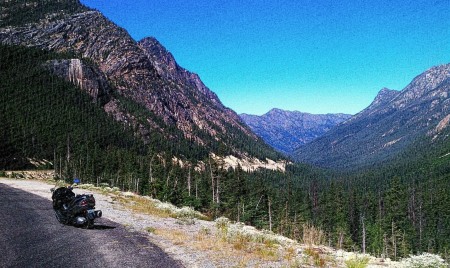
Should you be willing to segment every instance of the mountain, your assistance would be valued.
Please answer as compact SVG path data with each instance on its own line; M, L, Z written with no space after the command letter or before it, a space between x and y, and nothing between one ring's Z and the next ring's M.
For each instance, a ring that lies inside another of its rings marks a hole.
M341 150L355 149L355 156L342 154L344 167L350 159L380 163L380 155L368 160L364 150L367 139L386 139L371 142L387 151L401 144L401 149L387 153L389 160L403 159L402 165L342 175L298 163L286 165L284 171L267 169L275 164L265 158L280 159L280 155L254 135L235 113L223 106L213 92L207 89L196 75L180 67L170 53L152 37L137 42L98 12L88 9L75 0L7 0L0 3L0 176L6 176L6 169L50 169L56 179L69 181L79 177L83 182L105 187L105 192L115 187L161 200L182 207L194 207L213 219L224 215L232 220L290 236L297 240L302 238L302 229L324 234L322 239L333 246L362 251L368 240L367 251L390 258L402 258L413 252L431 251L448 255L450 244L450 219L441 215L450 215L450 169L449 165L448 66L438 66L418 78L409 88L399 92L384 90L371 107L327 132L319 140L330 137ZM344 138L349 133L348 139L361 142L353 147ZM319 156L330 153L325 142ZM245 169L242 159L255 160ZM12 176L21 177L21 172L7 172ZM318 263L310 257L307 266Z
M6 45L25 46L58 53L66 56L42 64L51 73L75 84L87 92L98 105L112 118L134 131L137 136L148 145L154 137L155 132L175 144L182 143L189 143L204 151L203 158L208 151L221 155L232 154L238 157L279 158L278 154L271 149L244 124L236 113L222 104L217 95L207 88L196 74L189 72L178 65L172 55L154 38L145 38L137 43L124 29L114 24L99 12L85 7L77 0L41 1L12 1L2 2L0 29L0 43ZM186 156L190 152L185 150L182 154Z
M389 90L385 88L381 90L371 105L342 124L328 132L323 136L300 148L295 152L296 158L300 161L326 167L351 169L371 166L382 163L387 163L406 150L414 152L414 148L409 148L419 141L427 140L430 145L436 138L440 137L449 124L450 102L449 94L450 86L450 64L433 67L414 78L410 84L400 91Z
M318 115L293 111L286 111L279 109L273 109L261 116L245 114L239 114L242 119L253 131L275 149L287 155L291 154L300 146L310 142L315 139L321 136L332 128L351 117L351 115L343 114L328 114Z

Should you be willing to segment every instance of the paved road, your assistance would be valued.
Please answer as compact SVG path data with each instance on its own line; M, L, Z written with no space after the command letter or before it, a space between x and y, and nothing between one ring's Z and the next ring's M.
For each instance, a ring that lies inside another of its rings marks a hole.
M128 267L156 267L160 268L169 267L184 267L178 262L173 260L157 246L149 242L144 236L134 232L127 231L123 226L103 218L97 219L95 227L89 230L63 225L57 222L50 201L38 196L8 186L0 183L0 267Z

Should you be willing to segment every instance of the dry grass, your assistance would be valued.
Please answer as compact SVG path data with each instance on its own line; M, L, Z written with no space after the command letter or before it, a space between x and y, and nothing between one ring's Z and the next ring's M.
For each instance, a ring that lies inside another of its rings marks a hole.
M305 251L306 254L311 257L312 261L312 264L316 267L325 267L326 263L326 261L324 257L323 257L320 249L316 248L308 247Z
M306 223L302 225L303 233L303 238L302 236L303 243L311 247L315 245L323 245L325 241L324 240L325 236L324 233L321 229L314 227L312 224Z
M115 201L119 202L125 207L135 212L154 216L162 218L174 218L178 219L179 223L188 225L190 224L194 224L196 219L208 220L208 217L188 207L179 208L171 204L162 202L158 200L150 198L146 196L140 196L130 192L120 192L118 187L111 188L106 184L100 184L100 187L96 187L91 184L83 184L78 186L79 188L92 190L108 195Z
M315 246L322 244L325 237L323 231L309 224L302 224L303 242L308 246L303 255L298 255L298 245L291 240L267 231L259 231L252 227L238 223L232 224L227 218L220 218L215 221L215 228L210 229L200 225L196 234L193 230L197 227L189 227L185 228L181 225L197 225L196 219L206 220L205 216L187 207L178 208L170 204L146 197L142 197L131 193L120 193L106 186L104 188L98 187L90 187L89 190L100 191L108 195L115 201L135 212L155 216L161 218L176 218L175 223L179 225L180 229L147 227L144 230L169 241L173 245L182 247L191 252L196 252L200 251L204 254L219 267L267 267L271 262L274 266L291 267L302 267L306 266L323 267L334 262Z
M150 227L146 227L145 230L149 233L153 233L153 235L156 231L156 228L149 226Z
M156 216L162 218L167 218L172 217L172 218L176 216L175 214L167 210L161 209L156 206L155 203L151 202L151 201L141 197L136 196L128 197L117 196L115 200L121 203L127 208L135 212L141 213L144 214Z
M159 229L154 231L155 234L165 238L169 240L175 245L185 245L191 243L191 242L190 238L189 240L187 234L180 230L171 230L163 229Z
M270 243L264 243L256 242L249 238L243 235L238 235L231 238L224 239L224 234L221 229L217 228L212 230L202 226L197 233L190 235L180 230L162 230L158 229L153 233L169 240L176 245L181 245L188 248L191 251L200 251L207 254L211 260L213 260L218 267L230 267L230 262L232 263L231 267L248 267L249 265L253 267L263 266L268 262L275 262L283 260L284 255L280 253L277 245Z

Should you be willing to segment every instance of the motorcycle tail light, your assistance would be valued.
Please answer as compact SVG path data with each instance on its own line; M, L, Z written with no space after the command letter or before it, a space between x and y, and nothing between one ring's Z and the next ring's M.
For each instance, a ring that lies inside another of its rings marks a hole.
M81 201L80 204L82 206L86 206L87 205L87 201L85 199Z

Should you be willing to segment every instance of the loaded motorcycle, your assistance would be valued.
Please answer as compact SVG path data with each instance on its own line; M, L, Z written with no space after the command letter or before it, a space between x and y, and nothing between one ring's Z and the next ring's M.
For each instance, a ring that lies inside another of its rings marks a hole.
M94 224L94 219L99 218L103 215L101 210L95 210L95 197L91 194L83 194L77 195L71 190L74 189L70 186L68 187L60 187L55 190L53 187L51 190L52 194L53 206L57 219L60 223L80 227L88 228L92 228Z

